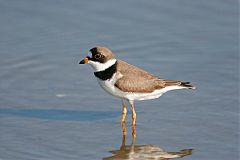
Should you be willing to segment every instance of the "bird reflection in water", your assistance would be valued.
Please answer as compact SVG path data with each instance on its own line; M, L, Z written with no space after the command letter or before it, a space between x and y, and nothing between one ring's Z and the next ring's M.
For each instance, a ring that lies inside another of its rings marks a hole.
M119 150L109 151L114 155L109 157L103 158L103 160L154 160L152 159L159 160L168 160L176 158L181 158L192 154L192 149L184 149L178 152L169 152L165 151L161 148L159 146L153 145L135 145L136 131L136 125L132 126L132 142L130 145L126 145L125 143L126 137L126 128L125 124L122 124L123 133L122 136L122 142L121 146Z

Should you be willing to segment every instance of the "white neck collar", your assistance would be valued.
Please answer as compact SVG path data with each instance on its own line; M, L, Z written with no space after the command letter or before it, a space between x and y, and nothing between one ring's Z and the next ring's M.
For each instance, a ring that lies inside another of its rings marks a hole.
M109 60L105 63L102 63L93 61L89 61L89 63L95 71L96 72L102 71L105 70L110 67L114 64L115 64L117 60L115 59L111 59Z

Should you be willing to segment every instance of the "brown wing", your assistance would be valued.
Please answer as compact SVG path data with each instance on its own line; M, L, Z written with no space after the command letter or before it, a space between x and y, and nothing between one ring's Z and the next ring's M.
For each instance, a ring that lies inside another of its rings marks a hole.
M140 93L145 92L149 93L154 91L154 90L163 88L169 86L182 86L187 88L191 88L194 87L190 85L189 82L185 82L173 80L165 80L151 74L139 68L120 60L118 60L117 71L118 69L119 73L123 75L121 78L116 81L115 86L121 90L125 92L136 92Z
M159 88L159 89L164 87L164 81L153 75L141 69L131 65L123 61L119 60L118 59L117 71L118 69L119 73L123 75L120 79L116 81L115 86L119 88L121 90L127 92L151 92Z

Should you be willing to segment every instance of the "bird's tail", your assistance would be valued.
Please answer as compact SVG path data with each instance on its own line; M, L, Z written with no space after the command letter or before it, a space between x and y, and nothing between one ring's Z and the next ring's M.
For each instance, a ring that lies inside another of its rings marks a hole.
M189 89L195 89L197 88L190 83L191 82L187 82L172 80L164 80L165 84L165 86L178 86L183 87Z
M180 86L185 87L189 89L195 89L197 88L189 83L191 82L181 82Z

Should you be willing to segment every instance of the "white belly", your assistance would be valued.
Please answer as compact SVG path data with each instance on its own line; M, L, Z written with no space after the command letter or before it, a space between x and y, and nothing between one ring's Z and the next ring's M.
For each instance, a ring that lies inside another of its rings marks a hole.
M108 80L104 81L100 80L97 78L98 82L103 89L110 94L114 96L120 97L124 96L120 93L118 93L118 90L116 89L119 89L114 86L114 82L112 80Z
M115 77L115 73L112 78L109 80L103 81L97 78L98 81L100 85L105 91L114 96L130 100L146 100L159 98L162 94L168 91L173 90L186 88L187 87L174 86L170 86L162 89L156 90L150 93L140 93L124 92L120 90L114 85L116 81Z

